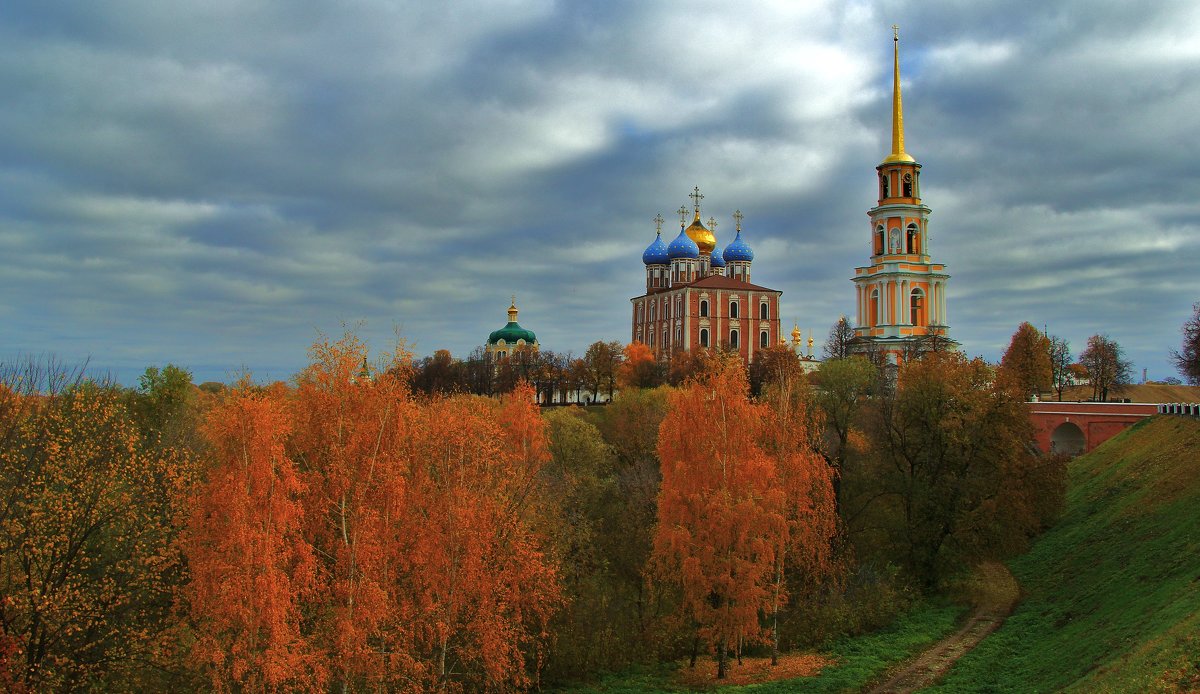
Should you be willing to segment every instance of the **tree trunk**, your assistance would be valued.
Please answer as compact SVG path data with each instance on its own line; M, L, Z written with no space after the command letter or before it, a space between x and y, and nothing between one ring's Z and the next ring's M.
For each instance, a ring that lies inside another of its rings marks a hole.
M690 670L695 668L698 654L699 636L694 634L692 645L689 666Z
M717 679L725 679L727 672L727 654L726 641L724 636L722 636L718 645L718 666Z

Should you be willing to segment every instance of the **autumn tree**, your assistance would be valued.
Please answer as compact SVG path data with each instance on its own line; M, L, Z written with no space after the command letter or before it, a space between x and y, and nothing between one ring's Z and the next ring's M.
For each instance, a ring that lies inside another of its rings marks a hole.
M435 351L433 355L421 360L413 365L413 373L412 384L414 390L427 394L446 394L456 392L465 389L464 367L461 361L455 360L448 350L441 349Z
M1011 379L1027 400L1050 389L1053 382L1053 370L1050 339L1029 322L1022 322L1012 337L1010 343L1000 362L1000 376Z
M1080 356L1080 362L1086 370L1093 389L1093 401L1107 401L1110 391L1118 391L1130 384L1132 377L1132 364L1124 358L1123 350L1117 342L1105 335L1092 335L1088 340L1087 346Z
M726 675L728 648L742 640L755 642L763 639L759 618L773 607L775 567L779 550L787 535L784 492L778 483L777 463L763 450L761 438L767 415L766 406L749 402L745 370L730 359L701 380L694 381L670 396L669 410L660 428L658 450L663 476L658 505L658 523L654 541L655 577L662 583L679 587L681 612L695 624L697 636L714 645L718 662L718 679Z
M779 613L790 598L795 598L800 586L814 586L833 572L832 541L837 531L837 512L835 503L834 472L818 452L816 447L823 422L806 379L800 369L786 369L776 373L765 387L762 399L769 408L769 415L763 429L762 444L764 451L775 461L779 487L783 493L783 514L787 529L776 550L770 614L771 626L772 665L777 665L780 646Z
M173 455L147 444L117 388L84 380L80 372L31 361L23 365L0 365L0 648L5 649L6 677L18 688L40 691L63 691L90 687L109 689L124 685L159 689L180 686L171 673L173 591L182 571L181 557L175 550L177 501L191 471Z
M852 355L851 344L855 337L853 326L845 315L841 315L832 327L822 349L823 360L844 359Z
M410 636L392 584L397 564L398 536L405 532L393 522L404 486L398 459L405 453L416 406L409 395L410 356L401 345L364 374L362 365L369 360L367 346L349 331L336 341L322 336L310 350L310 364L297 375L295 388L289 399L291 427L285 450L304 473L305 536L321 559L319 596L330 640L324 644L332 658L331 676L348 689L362 682L386 682L391 670L403 667L402 658L389 657L389 653L404 653Z
M616 385L616 377L623 353L623 347L618 341L608 342L597 341L588 347L583 359L587 367L588 377L588 387L598 399L601 392L606 392L611 402Z
M1071 369L1072 363L1072 355L1069 342L1063 338L1056 336L1049 336L1049 357L1051 369L1051 383L1059 401L1062 401L1063 392L1066 387L1073 384L1075 379Z
M793 349L787 345L777 344L764 349L756 350L753 361L750 365L748 373L751 393L752 397L758 397L769 384L785 381L790 381L802 377L803 371L799 357Z
M1171 350L1170 356L1178 371L1190 385L1200 385L1200 302L1193 305L1193 316L1185 322L1181 328L1183 339L1181 350Z
M326 677L326 662L312 632L304 627L303 605L311 602L319 585L313 547L304 536L305 507L302 501L303 486L295 462L285 452L285 440L292 430L285 403L244 381L231 397L208 414L206 426L213 456L207 479L198 490L184 542L192 578L185 591L195 625L194 661L209 677L214 691L322 691Z
M663 366L658 361L648 346L643 343L635 341L625 346L623 351L624 357L617 370L617 382L620 389L639 388L653 388L662 384L665 376Z
M432 688L461 687L484 691L529 685L526 659L541 660L549 620L560 600L558 571L546 554L534 521L542 468L548 459L545 423L533 402L532 388L522 384L496 409L491 401L461 397L436 400L418 411L406 465L404 503L396 508L405 530L399 580L402 592L409 596L418 664L408 675Z

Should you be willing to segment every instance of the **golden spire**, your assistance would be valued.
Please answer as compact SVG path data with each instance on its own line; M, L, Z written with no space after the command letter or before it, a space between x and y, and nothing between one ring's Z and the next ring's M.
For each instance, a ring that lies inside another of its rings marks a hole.
M685 231L688 237L696 243L702 255L711 254L717 244L714 234L702 224L700 217L700 202L704 197L697 186L689 196L694 200L694 219L692 223ZM681 213L685 211L681 206Z
M518 310L515 304L515 293L511 299L510 307L508 309L508 320L511 324L517 322Z
M882 163L907 162L914 162L914 158L905 152L904 143L902 105L900 79L900 67L898 53L898 25L893 25L894 39L894 64L891 153Z
M813 349L814 341L812 328L810 326L808 341L807 339L808 349L808 358L812 359L813 353Z
M792 342L796 347L800 347L802 343L802 333L798 326L798 323L794 323L793 329L791 332Z

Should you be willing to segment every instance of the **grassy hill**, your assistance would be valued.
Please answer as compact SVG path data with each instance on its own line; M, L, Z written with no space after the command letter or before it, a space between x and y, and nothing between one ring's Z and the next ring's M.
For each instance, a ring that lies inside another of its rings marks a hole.
M1155 417L1135 426L1071 463L1067 510L1061 522L1036 542L1031 551L1010 564L1024 591L1024 601L1004 625L954 666L940 686L925 691L956 692L1033 692L1044 691L1115 692L1200 691L1200 420L1175 417Z

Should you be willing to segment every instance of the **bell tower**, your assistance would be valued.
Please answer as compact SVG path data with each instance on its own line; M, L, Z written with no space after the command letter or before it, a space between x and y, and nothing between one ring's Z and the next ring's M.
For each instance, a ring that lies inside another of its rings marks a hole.
M948 338L945 293L948 276L944 271L944 265L933 262L929 251L928 216L931 210L922 202L920 184L921 165L905 150L898 45L898 26L893 26L894 49L891 151L877 168L878 196L877 205L868 211L870 234L870 265L856 268L853 280L856 286L857 308L854 351L883 353L890 363L898 363L924 351L940 348L934 342L940 340L942 345L954 345Z

